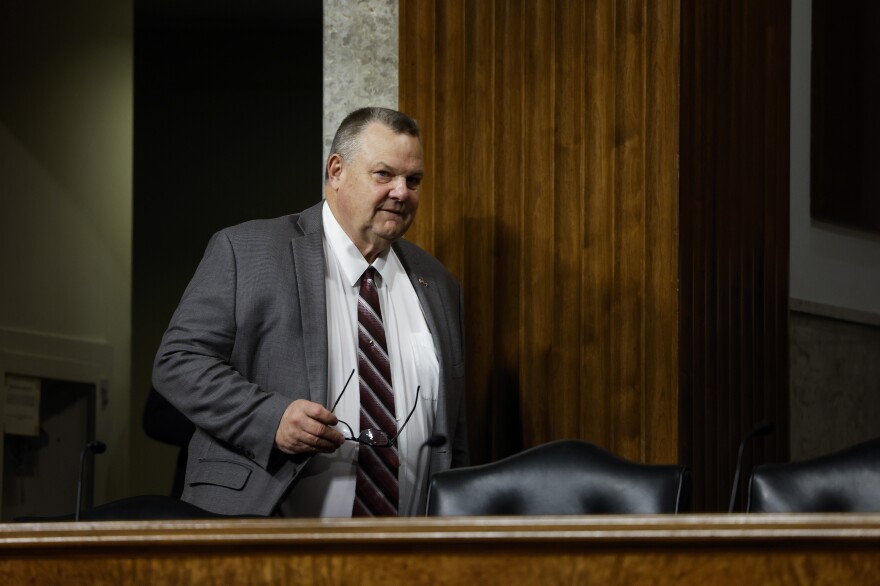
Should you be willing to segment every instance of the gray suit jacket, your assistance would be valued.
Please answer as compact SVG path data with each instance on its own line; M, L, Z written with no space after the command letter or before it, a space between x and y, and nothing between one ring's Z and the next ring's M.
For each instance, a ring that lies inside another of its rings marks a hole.
M197 428L190 443L183 499L207 510L234 515L270 515L310 458L285 455L274 447L275 432L285 408L298 397L327 405L328 345L321 204L297 214L270 220L256 220L225 229L213 236L163 338L153 369L153 386L193 422ZM463 312L460 285L433 256L402 239L393 246L413 284L437 348L440 365L440 382L435 433L447 435L447 445L432 450L430 468L432 472L469 464L465 421Z

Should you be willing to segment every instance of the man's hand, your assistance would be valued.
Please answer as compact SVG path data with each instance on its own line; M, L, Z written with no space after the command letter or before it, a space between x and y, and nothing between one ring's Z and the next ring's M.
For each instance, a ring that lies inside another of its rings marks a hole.
M283 415L276 431L275 444L282 452L289 454L314 453L331 453L343 444L345 440L343 435L331 427L338 423L336 416L322 405L306 400L300 399L294 401L288 406Z

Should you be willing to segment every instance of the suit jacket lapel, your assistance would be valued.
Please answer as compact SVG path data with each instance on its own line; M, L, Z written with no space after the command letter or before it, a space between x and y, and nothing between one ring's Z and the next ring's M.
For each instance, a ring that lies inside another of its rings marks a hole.
M292 258L297 291L290 293L298 295L306 358L306 372L311 401L326 405L327 397L328 344L326 298L324 274L324 259L323 236L321 216L322 202L302 212L297 226L302 232L291 239Z

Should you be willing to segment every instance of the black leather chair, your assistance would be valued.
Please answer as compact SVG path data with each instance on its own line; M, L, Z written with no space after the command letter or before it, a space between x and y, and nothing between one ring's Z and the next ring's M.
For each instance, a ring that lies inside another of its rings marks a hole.
M772 513L791 512L880 512L880 437L843 450L812 459L795 462L762 465L755 468L750 479L747 511Z
M440 472L433 475L429 488L427 514L433 516L512 515L561 515L574 514L677 513L690 507L690 475L687 467L676 465L647 465L626 460L592 443L576 440L562 440L544 444L492 463Z

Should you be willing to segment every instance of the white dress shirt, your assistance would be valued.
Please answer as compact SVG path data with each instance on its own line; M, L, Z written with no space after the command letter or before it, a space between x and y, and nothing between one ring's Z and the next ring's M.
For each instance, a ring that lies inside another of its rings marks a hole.
M415 291L400 261L392 249L372 263L379 275L376 281L390 360L398 431L412 409L419 387L420 395L416 409L397 441L400 457L400 514L405 514L411 499L418 500L423 487L415 487L420 445L433 433L439 383L439 363L436 350ZM356 436L359 432L360 400L357 367L357 303L361 276L369 265L338 223L325 201L323 212L328 338L328 408L336 402L351 371L355 373L334 411L338 419L349 424ZM317 454L300 474L291 493L281 504L282 515L290 517L349 517L354 499L358 449L378 449L347 440L334 454Z

